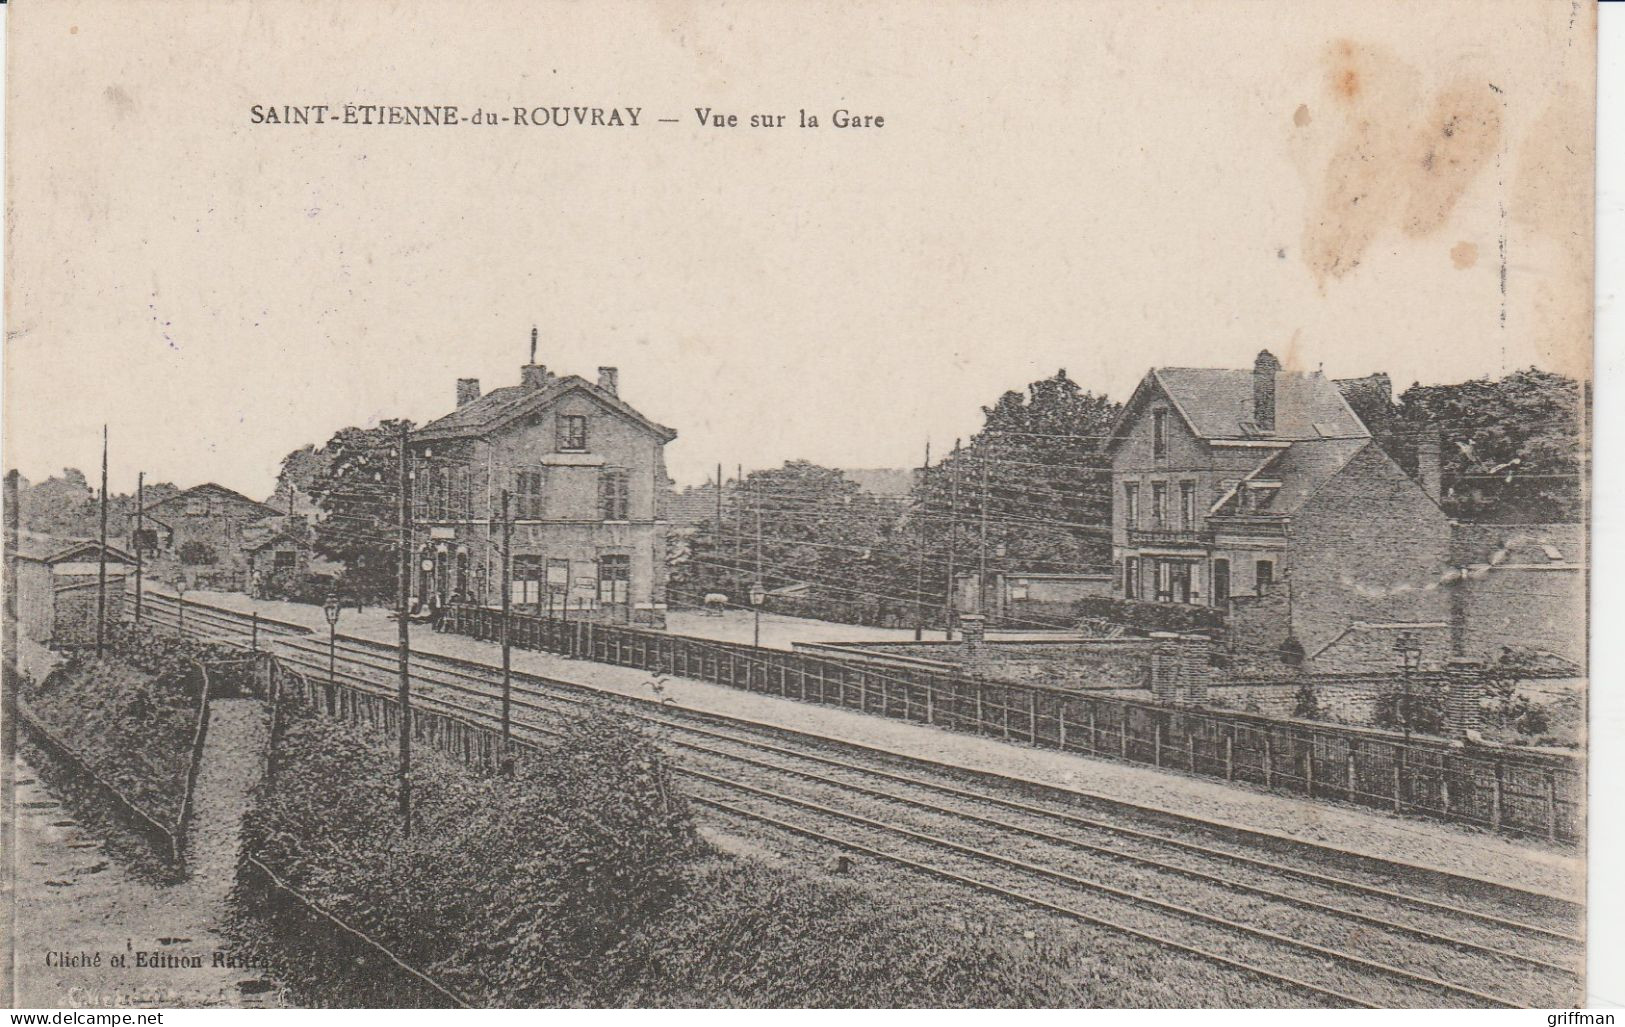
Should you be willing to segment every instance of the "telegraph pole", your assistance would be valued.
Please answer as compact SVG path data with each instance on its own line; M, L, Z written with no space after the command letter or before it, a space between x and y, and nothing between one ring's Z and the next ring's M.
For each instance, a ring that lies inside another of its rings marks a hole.
M915 641L921 641L923 637L924 619L924 586L926 557L925 553L926 541L925 529L928 512L928 499L929 495L928 478L930 467L930 443L928 438L925 448L925 454L920 483L921 508L918 512L916 534L917 555L916 594L914 602L916 624Z
M106 559L108 524L108 427L104 425L101 471L100 522L98 566L96 652L98 659L103 655L106 629L106 602L107 572Z
M20 679L18 660L17 548L20 542L19 471L11 470L4 475L4 574L3 578L4 608L3 624L0 628L0 722L0 847L9 857L16 852L16 815L14 781L15 755L17 740L16 694ZM0 902L0 934L15 950L15 902ZM7 884L14 883L13 867L8 859Z
M753 591L753 598L759 597L765 588L763 577L762 526L761 500L757 484L752 483L751 494L755 517L755 573L756 585ZM755 609L753 646L760 648L760 614L761 602L754 603Z
M977 613L986 615L986 598L988 594L987 572L988 574L987 550L989 480L985 449L979 456L981 484Z
M501 494L502 541L501 556L501 622L502 696L501 724L503 769L506 774L511 768L510 743L511 661L510 613L511 603L511 546L512 524L509 513L510 495L508 490L504 489Z
M944 605L945 627L945 639L951 641L953 636L953 616L956 546L956 516L959 473L959 464L960 440L956 439L954 447L950 472L950 492L946 582L947 586Z
M142 544L144 524L144 472L138 472L136 527L134 542L136 564L135 569L135 620L138 625L141 621L143 596L143 565Z
M410 701L409 638L409 600L411 569L410 532L410 460L408 452L409 431L403 420L399 427L398 451L399 505L399 564L397 606L399 683L399 801L404 838L411 834L410 759L412 732Z

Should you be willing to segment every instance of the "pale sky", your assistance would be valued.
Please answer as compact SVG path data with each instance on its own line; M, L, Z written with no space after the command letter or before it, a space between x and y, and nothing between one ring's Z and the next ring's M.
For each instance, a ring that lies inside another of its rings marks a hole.
M1123 399L1150 365L1245 366L1266 345L1289 365L1343 377L1387 370L1399 388L1539 366L1590 374L1593 6L1580 4L1109 3L621 4L238 2L160 6L68 1L10 12L5 462L37 480L69 464L95 475L102 422L111 424L114 490L131 490L136 476L269 493L282 455L344 426L404 415L422 422L450 410L456 377L479 377L486 389L515 383L536 323L542 364L591 379L600 364L620 367L622 396L679 433L667 461L679 483L699 482L717 462L756 468L796 457L846 467L906 466L978 427L980 405L1064 366L1081 385ZM642 107L640 128L251 126L251 104L455 103L465 112L551 105ZM694 107L790 116L780 129L698 128ZM826 123L836 107L885 116L885 128L837 130ZM794 128L801 107L826 124Z

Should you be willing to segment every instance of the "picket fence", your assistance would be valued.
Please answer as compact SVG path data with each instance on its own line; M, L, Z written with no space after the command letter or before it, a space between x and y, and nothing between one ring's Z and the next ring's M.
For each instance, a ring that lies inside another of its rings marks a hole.
M1258 785L1273 790L1475 825L1496 832L1573 843L1583 836L1584 765L1574 757L1513 748L1466 747L1439 740L1406 738L1390 732L1225 711L1178 708L1044 685L981 680L905 663L754 647L629 626L510 613L510 641L513 646L642 670L656 676L676 676L1012 741ZM488 641L502 638L502 612L484 607L458 606L447 608L439 628Z

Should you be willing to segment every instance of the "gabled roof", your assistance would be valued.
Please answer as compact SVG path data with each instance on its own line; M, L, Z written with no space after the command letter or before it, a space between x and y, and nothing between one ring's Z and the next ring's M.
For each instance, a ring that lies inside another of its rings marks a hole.
M246 552L256 552L269 546L284 541L303 549L311 548L310 542L306 539L293 533L283 530L278 530L266 535L253 539L245 541L242 548Z
M1351 438L1296 441L1278 455L1266 472L1271 478L1280 480L1281 485L1261 508L1263 512L1291 514L1318 492L1322 485L1331 480L1362 450L1373 443L1368 439Z
M1194 435L1206 441L1243 440L1287 441L1333 439L1370 439L1370 432L1353 411L1336 385L1321 374L1281 371L1276 374L1275 430L1265 433L1252 426L1254 371L1242 369L1187 368L1153 368L1142 380L1114 425L1112 446L1122 438L1154 393L1163 393Z
M100 548L97 540L65 539L22 531L17 536L16 551L19 558L49 564L73 561L87 555L93 559L97 558ZM109 544L106 549L108 560L132 565L136 562L134 556Z
M186 489L148 505L143 512L150 511L179 499L188 498L200 495L212 495L234 500L257 508L263 512L261 516L279 516L283 512L233 490L212 482L208 482Z
M1253 418L1253 372L1249 370L1185 368L1161 368L1152 372L1189 422L1194 433L1205 439L1228 439L1258 437L1243 426ZM1318 373L1305 374L1284 371L1277 373L1275 427L1266 437L1288 440L1334 438L1370 438L1370 432L1352 411L1335 385Z
M676 432L645 417L617 396L577 376L572 375L553 379L544 387L512 386L496 389L413 432L412 440L427 440L485 435L502 427L516 418L548 406L575 390L584 391L595 400L668 442L676 437Z

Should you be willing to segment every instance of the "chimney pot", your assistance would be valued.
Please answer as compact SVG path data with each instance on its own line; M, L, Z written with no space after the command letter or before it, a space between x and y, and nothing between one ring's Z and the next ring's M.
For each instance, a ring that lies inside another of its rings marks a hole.
M1276 385L1281 363L1267 350L1262 350L1256 357L1253 372L1253 420L1262 431L1275 432L1276 420Z
M618 368L611 366L599 366L598 371L598 385L600 389L613 395L618 394Z
M1429 430L1419 437L1417 445L1418 469L1418 481L1425 493L1436 503L1440 502L1442 491L1442 461L1440 435L1436 430Z
M456 405L460 407L478 399L481 393L479 380L475 378L462 378L457 380L456 393Z

